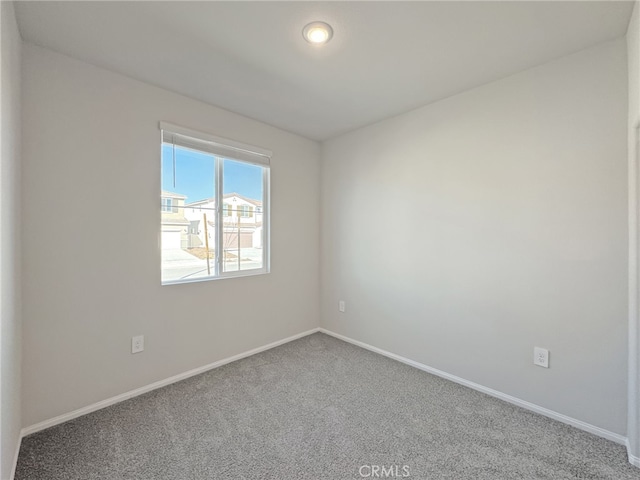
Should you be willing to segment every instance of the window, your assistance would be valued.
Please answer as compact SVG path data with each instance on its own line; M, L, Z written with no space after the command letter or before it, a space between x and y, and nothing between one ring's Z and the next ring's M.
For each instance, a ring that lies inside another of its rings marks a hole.
M252 216L252 210L250 206L248 205L240 205L239 208L239 216L241 217L248 218Z
M164 212L172 212L172 199L170 198L162 198L161 201L161 211Z
M161 211L174 213L161 216L160 234L161 254L161 281L163 285L237 276L269 273L269 168L271 152L206 134L196 133L177 126L161 123L162 137L161 176ZM255 205L260 205L262 214L254 218Z

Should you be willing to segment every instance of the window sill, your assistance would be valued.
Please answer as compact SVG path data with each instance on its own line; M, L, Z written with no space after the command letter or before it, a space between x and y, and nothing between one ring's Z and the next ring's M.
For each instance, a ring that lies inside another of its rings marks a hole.
M198 277L200 278L171 280L161 281L161 286L165 286L174 285L194 283L204 282L234 278L254 276L269 274L270 270L262 268L264 269L255 269L236 272L228 272L218 276Z

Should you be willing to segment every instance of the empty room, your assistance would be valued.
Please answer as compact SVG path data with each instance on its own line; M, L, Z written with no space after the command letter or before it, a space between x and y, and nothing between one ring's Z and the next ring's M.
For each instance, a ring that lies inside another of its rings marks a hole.
M1 49L0 112L0 480L417 479L640 479L640 350L639 299L640 5L634 1L153 2L0 1Z

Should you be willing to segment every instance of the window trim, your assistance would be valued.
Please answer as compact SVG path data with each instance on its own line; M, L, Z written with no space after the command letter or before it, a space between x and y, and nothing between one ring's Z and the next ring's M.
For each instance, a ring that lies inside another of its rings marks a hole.
M230 278L268 274L271 268L270 261L270 160L273 153L269 150L201 132L194 131L165 122L160 122L161 137L160 147L161 153L163 143L213 154L215 158L215 206L216 225L220 226L220 233L216 229L215 257L211 276L186 279L168 280L162 280L162 261L160 261L160 278L162 286L201 282ZM224 255L219 253L224 251L224 220L223 185L223 163L225 159L256 165L262 167L262 186L263 190L262 207L262 268L224 272ZM158 243L161 248L161 238Z

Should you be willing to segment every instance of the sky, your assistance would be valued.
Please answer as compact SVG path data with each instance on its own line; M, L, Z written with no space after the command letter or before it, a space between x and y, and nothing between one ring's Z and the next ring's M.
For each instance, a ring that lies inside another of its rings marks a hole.
M188 196L184 203L188 203L208 198L214 198L215 194L214 187L214 155L203 153L179 147L176 147L176 166L175 185L174 187L172 145L162 144L162 190L181 194ZM223 194L235 192L245 197L262 201L262 167L226 159L223 162Z

